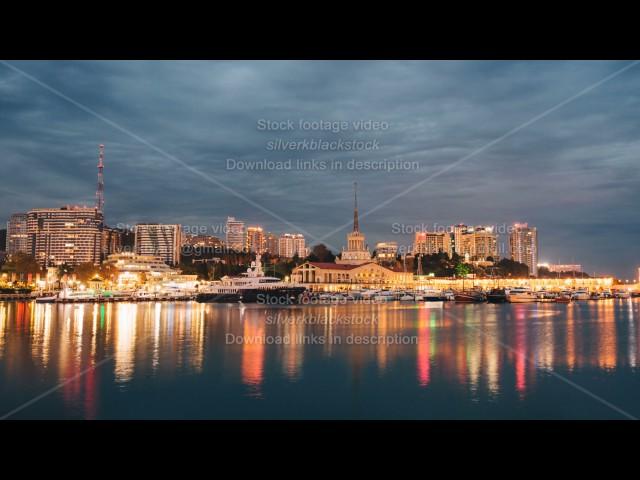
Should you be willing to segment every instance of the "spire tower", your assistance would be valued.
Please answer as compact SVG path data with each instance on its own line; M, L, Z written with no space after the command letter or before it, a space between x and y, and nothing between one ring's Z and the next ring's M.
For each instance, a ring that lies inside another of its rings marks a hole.
M97 167L98 167L98 173L96 197L96 208L100 213L104 213L104 181L103 174L104 162L103 164L104 156L104 145L100 143L99 148L99 159Z
M371 262L371 256L366 244L365 235L359 231L359 223L357 193L357 183L354 181L354 196L353 231L347 234L347 246L342 250L341 258L335 260L337 264L348 264L357 265Z
M355 232L359 232L359 222L358 213L357 192L357 182L354 182L354 214L353 231Z

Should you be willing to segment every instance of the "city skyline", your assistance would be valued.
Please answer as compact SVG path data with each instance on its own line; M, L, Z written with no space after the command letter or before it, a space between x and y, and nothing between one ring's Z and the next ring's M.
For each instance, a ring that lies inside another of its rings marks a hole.
M16 66L187 163L304 230L308 246L350 219L344 217L352 200L351 183L358 180L362 227L370 244L393 241L409 246L414 234L393 234L393 223L450 225L461 222L468 225L530 223L540 231L539 262L583 264L587 273L611 273L621 278L634 278L638 265L634 246L639 227L631 221L638 200L634 182L638 175L633 166L639 147L635 117L639 101L632 87L640 75L632 69L472 160L368 215L368 211L416 182L626 65L622 62L349 62L337 68L333 62L234 62L136 62L15 62ZM261 225L266 231L287 232L294 229L235 195L223 190L10 70L0 72L1 139L0 155L13 177L0 183L3 199L0 216L6 222L11 214L35 209L95 203L96 145L105 144L105 215L108 226L152 222L188 225L223 225L230 214L250 225ZM418 171L343 170L339 172L311 168L258 171L227 168L229 159L247 161L265 159L276 161L288 158L358 160L400 159L419 162ZM265 132L259 123L260 119L350 121L369 119L388 122L389 129L372 132L291 131ZM380 151L334 152L287 152L268 150L270 140L337 139L379 141ZM343 247L347 226L323 241L336 252ZM297 72L288 89L282 89L282 82L292 68ZM161 94L167 88L178 93L171 100ZM292 91L306 100L303 106L292 99ZM360 81L358 90L349 84L351 76ZM195 96L208 100L197 105Z

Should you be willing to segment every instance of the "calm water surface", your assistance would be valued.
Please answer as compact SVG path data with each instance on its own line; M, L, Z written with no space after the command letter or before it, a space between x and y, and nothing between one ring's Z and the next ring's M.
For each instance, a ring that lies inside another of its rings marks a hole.
M624 419L626 414L640 418L640 372L638 366L640 299L587 302L573 304L465 305L447 304L441 309L428 308L423 304L346 305L278 307L175 303L40 305L33 303L0 303L0 417L12 412L12 419ZM38 400L17 411L18 407L40 396Z

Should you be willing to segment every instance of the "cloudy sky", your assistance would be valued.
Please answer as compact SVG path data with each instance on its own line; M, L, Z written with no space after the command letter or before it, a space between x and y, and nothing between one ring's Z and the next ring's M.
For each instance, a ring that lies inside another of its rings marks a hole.
M321 239L335 249L342 248L352 215L353 181L358 181L362 228L370 246L385 240L409 244L413 229L458 223L508 225L518 220L539 227L541 261L583 264L588 271L632 278L640 265L638 220L640 141L640 65L621 71L630 62L386 62L265 61L247 62L20 62L0 63L0 219L29 208L94 203L97 145L105 143L106 218L111 225L151 221L181 223L193 229L201 225L216 233L229 214L276 232L304 232L312 245ZM315 150L308 143L305 150L275 151L269 147L277 140L359 141L355 151ZM265 131L266 122L288 122L289 131ZM337 134L314 122L345 122ZM356 129L359 121L380 122L377 129ZM375 162L368 167L354 164L353 160Z

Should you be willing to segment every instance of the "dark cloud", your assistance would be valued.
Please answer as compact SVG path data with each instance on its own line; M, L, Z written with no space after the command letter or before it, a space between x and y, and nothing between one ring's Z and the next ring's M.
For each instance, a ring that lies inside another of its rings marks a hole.
M230 214L277 232L292 228L214 184L224 184L319 238L351 219L352 181L360 182L361 211L366 211L623 67L625 62L126 62L14 62L15 66L215 180L207 180L5 66L0 64L0 158L2 162L0 218L34 207L93 202L97 144L106 143L106 215L110 224L155 220L217 226ZM392 224L507 223L524 220L539 227L542 260L583 263L590 271L615 273L623 277L633 277L637 263L637 225L639 136L640 70L637 66L361 220L370 244L386 239L409 244L411 236L393 234ZM332 170L255 171L227 169L227 159L249 162L263 159L282 161L289 159L322 160L398 160L417 163L417 170L396 172ZM374 132L263 132L257 126L259 119L348 121L372 119L389 123L389 130ZM338 139L379 140L381 150L352 152L271 152L266 147L269 140ZM344 230L326 240L336 247L344 245Z

